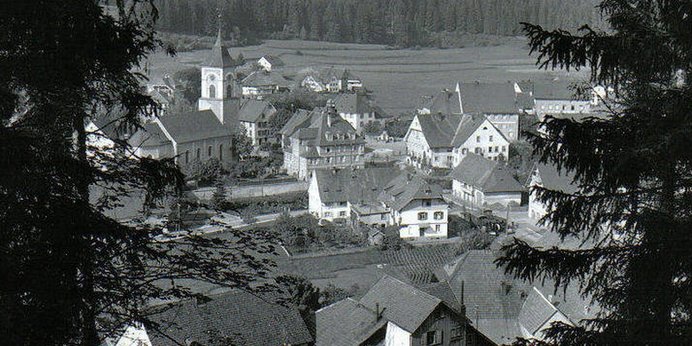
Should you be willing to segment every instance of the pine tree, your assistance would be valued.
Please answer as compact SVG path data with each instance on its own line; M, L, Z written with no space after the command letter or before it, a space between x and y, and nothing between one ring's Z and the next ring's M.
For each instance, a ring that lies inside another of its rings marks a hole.
M267 275L268 264L247 254L271 252L273 247L262 233L228 230L229 240L191 236L168 242L156 241L159 230L117 222L104 212L123 203L120 197L128 191L145 191L147 205L158 203L169 194L180 195L184 180L173 159L159 160L137 156L127 142L116 135L112 147L102 147L92 144L101 134L88 132L84 126L91 120L107 120L108 128L123 136L142 127L142 116L156 116L156 103L142 91L141 60L160 46L153 25L158 13L151 0L114 1L108 13L104 13L103 1L26 1L3 4L0 19L0 171L0 332L3 345L100 345L104 337L135 321L144 322L151 331L158 327L148 319L150 302L190 298L197 294L179 280L195 280L248 290L253 277Z
M579 190L571 194L539 188L534 191L552 209L544 219L562 237L575 236L591 245L574 250L557 248L541 249L517 240L503 248L504 253L497 263L520 278L533 280L547 278L554 280L559 288L569 284L578 284L583 294L590 297L603 309L598 317L574 327L555 323L547 334L548 343L561 345L608 344L652 344L675 345L692 344L692 236L690 224L692 213L692 187L690 139L692 135L692 86L689 81L692 71L692 8L689 1L632 1L604 0L599 7L613 30L599 33L584 25L576 36L562 30L547 31L537 25L523 24L533 52L538 52L540 66L547 68L577 69L591 67L591 82L617 87L617 99L607 103L607 119L591 118L580 122L549 117L543 122L547 135L532 135L530 140L541 161L553 164L563 171L573 175Z

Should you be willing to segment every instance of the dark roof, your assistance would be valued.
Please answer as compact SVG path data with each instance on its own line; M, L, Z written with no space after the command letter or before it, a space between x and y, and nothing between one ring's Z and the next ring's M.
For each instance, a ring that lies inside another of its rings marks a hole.
M207 345L210 338L216 332L218 337L229 337L234 344L253 345L283 345L287 344L298 345L312 342L312 338L306 326L298 312L260 298L255 295L242 291L233 291L226 293L212 296L210 301L203 304L198 304L193 300L173 304L170 309L152 316L153 320L159 323L162 331L176 342L153 330L148 331L154 346L174 345L185 344L189 341L196 341Z
M280 131L280 134L287 136L294 135L295 131L301 128L309 126L314 120L313 117L316 117L319 113L303 109L298 109L283 127Z
M359 341L366 339L376 331L386 325L387 321L384 319L377 320L375 311L368 308L359 302L351 298L347 298L321 309L316 312L316 346L350 346L357 345Z
M417 117L424 135L428 143L431 148L441 148L450 147L454 137L457 128L461 119L460 115L428 114L419 114Z
M172 145L172 143L166 136L158 124L154 122L145 124L141 130L139 131L131 138L130 143L133 147L156 147L169 144Z
M360 303L371 310L375 312L377 303L384 318L411 333L415 332L430 315L442 302L442 300L410 285L389 276L385 275L361 298Z
M253 72L244 79L242 81L242 85L251 86L272 86L287 87L291 84L287 79L280 74L276 72L269 72L262 70Z
M577 95L575 87L578 82L566 81L547 81L545 82L533 82L531 91L534 99L541 100L579 100L584 101L589 100L583 95Z
M213 138L226 137L230 137L232 131L229 127L222 124L211 110L204 110L202 111L195 111L176 114L168 114L159 118L159 120L163 127L178 144Z
M246 122L257 122L259 118L263 115L269 116L277 110L268 102L263 100L248 99L244 100L239 110L238 117L239 121Z
M579 186L574 181L574 175L563 171L558 170L556 166L547 164L539 164L536 165L536 171L540 180L540 185L544 188L556 191L561 191L567 193L574 193L579 190Z
M230 55L228 51L228 47L224 44L222 39L220 30L219 30L216 41L214 45L210 54L204 64L204 66L219 68L224 68L236 66L237 64Z
M320 169L315 171L315 178L317 182L321 202L328 203L348 201L352 204L358 204L371 202L376 200L385 185L399 174L399 171L390 167L370 167L363 169L356 169L348 168L335 170L333 169Z
M520 192L524 190L523 186L514 178L506 165L497 161L493 161L479 155L468 153L451 173L451 177L455 180L471 185L485 193L494 192Z
M358 76L354 75L350 70L346 69L345 68L343 72L341 75L341 79L348 80L361 80Z
M464 113L488 113L515 114L519 112L513 83L483 83L476 82L472 83L458 83ZM461 114L461 108L459 104L459 95L455 90L445 89L435 95L428 102L431 114Z
M358 114L369 113L373 111L373 107L371 105L367 95L362 94L358 93L343 93L337 95L334 99L334 103L336 108L339 113L343 113Z
M462 255L454 267L450 268L451 274L448 280L454 294L460 299L461 285L464 281L464 293L463 300L466 306L467 317L474 323L474 327L491 340L498 344L505 344L513 342L517 336L521 336L517 321L522 302L521 292L528 290L525 286L514 283L512 277L505 275L504 270L496 266L494 261L497 257L496 253L489 250L471 250ZM502 286L507 283L512 286Z
M442 188L435 184L431 184L427 182L419 176L413 176L409 173L403 173L391 181L385 186L384 190L379 199L394 210L400 210L414 200L421 199L443 199L442 194Z
M317 135L315 139L315 145L320 146L327 146L348 145L364 143L364 140L358 135L352 125L337 114L327 109L322 112L321 116L310 126L317 129ZM332 139L327 138L330 133L332 135Z
M272 55L266 55L261 58L263 58L269 62L272 66L284 66L285 64L279 57Z
M481 114L466 114L463 115L459 124L456 128L452 142L452 146L456 147L464 144L473 134L487 119L485 115ZM497 133L504 138L504 136L498 129ZM490 121L488 126L495 127Z
M535 286L528 294L528 296L523 305L518 317L519 322L529 333L534 334L558 311L543 295Z

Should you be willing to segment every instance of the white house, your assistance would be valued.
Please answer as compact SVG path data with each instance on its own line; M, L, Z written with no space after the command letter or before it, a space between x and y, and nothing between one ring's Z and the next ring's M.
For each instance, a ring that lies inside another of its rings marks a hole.
M337 95L334 99L334 103L338 113L343 119L347 121L355 128L358 133L362 133L365 126L371 123L377 123L382 127L386 118L385 118L382 113L377 111L377 107L373 106L366 94L360 93L342 93Z
M536 164L534 168L533 173L529 179L529 188L528 217L536 221L539 220L545 216L549 211L548 206L539 200L538 195L534 188L543 188L555 191L561 191L567 193L574 193L578 191L578 185L574 182L574 178L573 174L558 170L555 166L544 164Z
M405 239L426 238L447 238L448 214L448 205L442 196L442 189L437 185L431 184L417 176L413 176L409 173L403 173L386 185L379 199L391 210L392 224L400 226L400 237Z
M242 102L238 115L239 124L245 129L246 134L251 140L253 146L258 146L268 142L274 142L274 134L269 125L269 121L277 111L275 107L266 101L262 100L247 99Z
M519 206L521 203L521 196L524 188L512 175L505 164L497 161L493 161L475 154L468 154L455 169L451 172L453 196L457 199L468 205L478 208L495 205L505 207L509 205L514 205Z
M264 70L254 71L242 80L242 93L243 97L248 98L262 99L269 95L281 92L288 91L291 83L284 77L276 71L269 72Z
M271 72L273 70L272 69L284 66L285 64L279 57L271 55L266 55L262 57L257 62L260 67L267 72Z
M455 168L468 153L474 153L488 158L492 160L506 160L509 155L509 142L498 128L489 121L485 115L481 114L447 115L439 114L417 114L412 122L404 138L407 151L407 163L418 167Z

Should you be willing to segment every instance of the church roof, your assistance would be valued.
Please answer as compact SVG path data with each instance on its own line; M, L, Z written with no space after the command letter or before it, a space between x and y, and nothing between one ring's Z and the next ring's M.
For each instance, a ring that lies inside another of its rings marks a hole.
M170 114L159 118L159 121L163 127L178 144L192 142L212 138L231 136L232 131L229 127L222 124L211 110L204 110L202 111L195 111L176 114Z
M214 45L210 54L205 62L204 66L209 67L220 68L224 68L236 66L236 63L228 51L228 48L223 42L220 30L219 30L216 41Z

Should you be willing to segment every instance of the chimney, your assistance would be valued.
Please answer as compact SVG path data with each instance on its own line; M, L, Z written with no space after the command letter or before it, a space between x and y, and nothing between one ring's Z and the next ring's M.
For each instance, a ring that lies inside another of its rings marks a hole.
M507 282L503 280L501 283L501 286L503 291L505 295L509 294L510 291L512 287L511 283Z
M378 321L382 319L382 317L383 311L386 309L380 309L380 307L379 303L377 303L375 304L376 312L375 310L376 316L376 321Z

